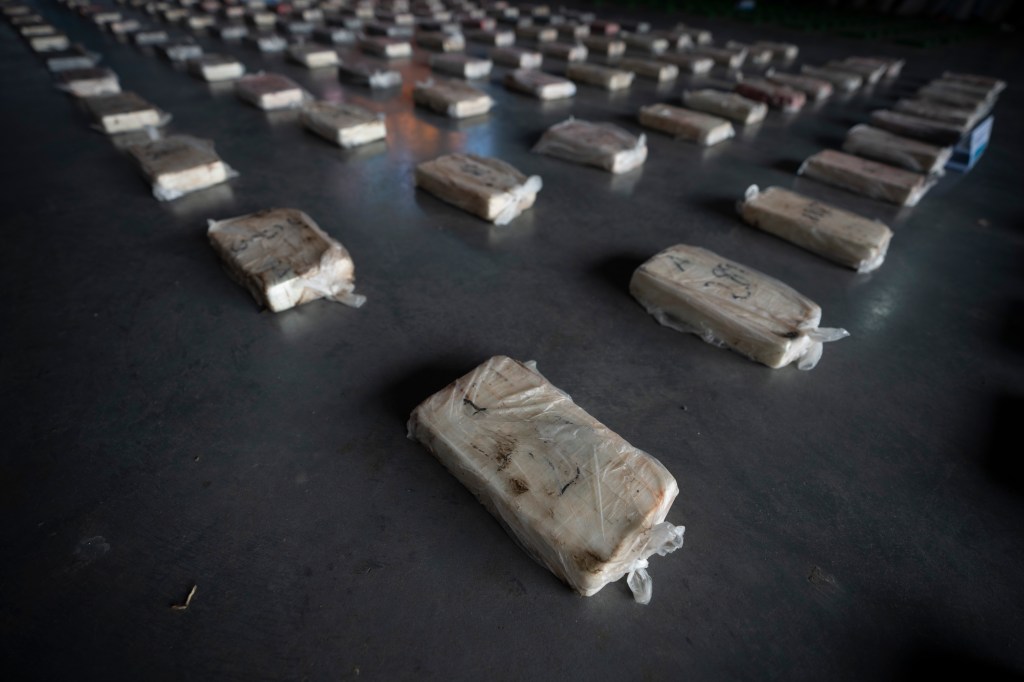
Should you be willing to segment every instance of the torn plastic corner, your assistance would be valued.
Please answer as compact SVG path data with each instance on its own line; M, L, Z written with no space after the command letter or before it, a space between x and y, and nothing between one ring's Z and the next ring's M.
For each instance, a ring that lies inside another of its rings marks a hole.
M653 591L653 581L647 570L649 563L648 559L653 555L664 556L682 547L684 539L685 527L674 525L668 522L664 522L652 527L648 544L640 556L630 567L627 574L627 584L636 602L643 605L649 604Z
M508 203L495 217L493 221L495 225L504 226L522 213L522 205L533 199L543 186L542 179L536 175L532 175L524 183L508 191Z

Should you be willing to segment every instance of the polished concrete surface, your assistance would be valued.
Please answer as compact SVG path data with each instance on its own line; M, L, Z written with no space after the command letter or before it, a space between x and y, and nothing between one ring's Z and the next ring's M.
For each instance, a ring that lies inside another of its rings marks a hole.
M158 203L127 157L97 131L7 25L0 32L5 322L2 331L4 453L0 478L4 560L0 569L0 652L14 679L810 679L891 679L952 670L1010 679L1024 670L1024 491L1019 430L1024 387L1021 173L1024 60L1015 37L930 52L709 21L718 39L786 38L802 44L801 63L867 52L906 55L907 71L898 82L789 116L778 114L708 151L652 132L646 166L621 177L529 153L544 128L569 116L616 122L638 133L634 112L643 103L676 101L686 79L661 87L641 80L625 95L583 87L572 102L545 104L504 91L499 67L485 88L498 102L490 116L460 124L411 107L411 83L426 74L422 55L397 64L407 78L402 90L375 95L238 44L202 43L299 80L316 96L359 102L388 115L388 142L346 153L301 129L292 113L266 114L126 44L47 1L42 11L119 73L123 84L175 115L170 130L210 138L241 177L172 203ZM668 466L682 489L668 520L688 526L684 548L651 563L655 597L649 607L635 605L622 581L581 599L528 557L460 484L404 431L414 404L495 353L531 360L585 409ZM948 174L915 209L899 210L794 176L799 161L823 147L837 147L849 125L946 68L981 71L1011 80L997 108L992 147L969 175ZM851 338L829 345L815 371L772 370L656 324L627 293L628 274L643 258L678 242L697 244L782 279L824 307L823 325L848 328ZM359 310L321 301L277 315L262 311L224 272L205 238L206 221L275 206L302 208L352 252L366 306ZM896 232L888 259L877 273L858 275L744 225L732 205L751 183L790 187L888 222ZM536 206L506 228L496 228L413 189L413 165L454 149L493 155L545 180ZM195 584L189 609L172 611ZM649 15L664 26L689 17Z

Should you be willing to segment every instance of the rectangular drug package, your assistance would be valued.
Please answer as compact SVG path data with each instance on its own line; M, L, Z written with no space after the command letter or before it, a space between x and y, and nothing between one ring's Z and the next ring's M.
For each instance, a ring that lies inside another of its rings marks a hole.
M823 343L847 337L849 333L842 329L819 328L822 311L818 305L781 282L702 248L681 244L669 248L654 256L635 271L630 284L630 292L659 323L676 330L697 335L710 344L729 348L755 361L776 369L796 362L799 369L813 370L821 356Z
M241 99L252 104L258 108L266 111L300 107L307 98L306 94L298 84L283 75L271 73L259 73L244 76L236 81L235 88L236 95Z
M408 437L420 442L476 497L528 554L582 596L591 596L608 584L625 577L637 603L649 603L653 586L646 570L650 556L668 554L683 545L684 528L664 521L679 491L675 479L657 459L633 446L574 403L571 397L551 384L537 370L534 363L522 363L504 356L493 357L423 402L410 414Z
M516 37L514 32L509 30L468 30L463 33L467 39L473 42L500 47L508 47L515 44Z
M737 49L730 49L722 47L701 46L693 49L693 53L697 55L708 57L716 64L730 70L736 70L742 67L747 57L748 53L745 48Z
M799 48L796 44L765 41L758 41L753 43L751 47L755 49L766 50L772 52L773 60L786 61L792 61L799 55Z
M119 93L82 98L96 125L103 133L114 134L138 130L149 126L159 127L167 123L171 117L133 92L121 92Z
M220 158L215 151L212 142L185 135L175 135L129 146L128 151L134 158L145 176L151 183L154 196L161 201L170 201L189 193L217 185L237 175Z
M288 55L291 60L310 69L321 68L335 66L339 63L338 53L333 46L325 46L308 43L294 44L288 48Z
M954 149L949 146L943 147L900 136L866 124L859 124L848 131L842 148L845 152L895 165L915 172L927 174L941 174Z
M308 129L344 148L351 148L386 138L386 124L383 118L365 108L352 104L342 104L327 102L310 102L303 106L301 113L301 122Z
M757 78L742 81L736 84L735 91L746 98L756 101L763 102L769 106L790 113L800 111L806 102L806 96L802 91L783 85L776 84L766 80Z
M659 60L675 65L683 72L692 75L703 75L710 72L714 66L714 61L708 57L698 55L691 53L665 53L658 56Z
M493 106L494 100L484 92L462 81L450 80L430 80L416 84L413 91L413 99L416 104L449 117L459 119L486 114Z
M258 31L249 35L244 41L248 44L254 46L262 53L277 53L284 52L287 48L287 42L285 38L275 33Z
M402 82L401 72L372 64L367 62L345 59L338 67L339 80L351 84L365 86L375 89L383 89L401 86Z
M990 89L996 95L1000 94L1006 87L1006 82L997 78L982 75L957 72L945 71L942 75L942 80L947 80L958 81L966 84L980 86Z
M725 48L734 51L747 50L746 63L756 66L764 66L771 62L774 54L772 50L753 46L733 40L728 40L725 45Z
M646 53L652 55L658 55L667 51L669 47L669 42L667 38L657 35L634 33L623 33L620 37L627 47L642 53Z
M543 55L539 52L522 48L508 47L493 47L490 52L489 57L495 63L520 69L539 69L543 61Z
M266 210L220 221L209 220L208 237L214 249L226 264L229 274L250 292L257 301L273 312L279 312L322 298L359 308L365 301L365 297L354 293L355 286L354 263L346 249L322 230L307 213L294 209L283 208Z
M943 86L940 82L932 82L918 89L917 93L918 97L930 100L944 105L968 109L979 109L981 114L986 113L994 104L996 97L980 92L974 92L960 88Z
M641 108L639 112L639 122L646 127L652 128L703 146L712 146L735 136L735 131L731 123L724 119L707 114L665 104L653 104Z
M908 114L887 110L874 110L870 116L870 122L873 126L884 129L897 134L934 144L945 146L956 144L964 135L967 131L964 127Z
M576 85L570 80L537 70L529 69L520 69L507 73L504 82L506 88L533 96L542 100L553 100L571 98L576 94Z
M951 80L944 78L930 80L928 86L950 94L954 93L971 96L974 101L986 103L993 106L998 99L999 91L998 87L975 84L957 80Z
M550 127L531 151L581 164L595 166L615 174L626 173L642 165L647 157L646 137L642 134L638 137L615 125L608 123L596 123L570 118Z
M674 64L649 59L625 58L618 62L618 66L623 69L634 73L645 78L651 79L657 82L665 82L673 80L679 76L679 67Z
M541 53L555 59L560 59L571 63L576 62L584 62L588 58L589 52L585 45L579 44L574 44L555 42L539 44L538 48Z
M75 45L64 51L51 52L44 58L48 70L53 73L76 69L85 69L95 67L100 61L100 55L88 51L80 45Z
M121 92L119 81L117 74L109 69L98 67L90 68L65 70L56 74L58 87L72 95L79 98L110 94L115 94Z
M851 92L860 88L863 84L863 78L858 74L848 71L841 71L834 69L822 67L816 67L806 64L801 66L801 74L817 78L828 81L838 90L844 92Z
M537 193L542 189L542 179L538 176L528 177L506 162L497 159L468 154L454 153L418 164L415 171L415 184L444 201L497 225L506 225L535 203Z
M220 82L237 79L243 76L245 72L245 67L241 62L231 56L215 54L206 54L189 62L189 68L194 75L208 82Z
M832 84L828 81L810 76L777 72L773 69L768 69L765 74L765 78L770 82L786 86L802 92L814 101L820 101L832 95L834 89Z
M895 111L954 125L968 129L972 128L979 120L983 111L978 108L961 108L937 103L931 100L911 98L903 98L898 100L894 106Z
M767 105L763 103L754 101L736 93L730 93L708 88L699 90L687 90L683 92L683 101L687 108L705 112L744 124L752 124L763 120L767 113Z
M618 38L603 36L588 36L581 39L581 41L588 49L590 53L600 55L611 58L620 56L624 54L626 49L626 43Z
M493 64L490 60L477 58L462 54L437 54L430 57L430 65L432 70L443 73L455 75L467 79L477 79L487 77L491 72Z
M839 264L863 273L871 272L883 264L893 232L884 224L778 187L770 187L762 191L755 185L747 189L744 200L738 202L738 211L745 222Z
M633 72L615 68L593 64L572 62L567 65L566 76L575 81L598 86L611 91L621 90L630 87L635 76Z
M410 42L406 40L393 38L364 36L359 41L359 46L362 51L366 53L385 57L389 59L394 58L404 58L412 56L412 47Z
M45 53L66 50L71 46L68 37L63 33L53 33L51 34L28 38L31 49L37 53Z
M903 206L914 207L935 181L928 176L830 149L826 149L806 159L797 172L802 175L872 198Z
M898 77L900 75L905 64L905 60L897 58L879 57L863 57L856 56L845 58L844 63L869 67L876 67L880 66L884 68L884 78L891 79Z
M190 38L184 38L165 43L159 48L165 58L172 62L181 63L198 58L203 55L203 47Z
M465 49L466 44L465 37L460 33L450 33L439 31L432 31L428 32L420 32L416 34L416 42L420 47L445 53L455 52L459 52Z
M842 72L849 72L854 73L862 77L865 83L871 85L877 84L886 73L886 66L881 64L867 64L860 62L845 60L831 60L825 63L825 67Z

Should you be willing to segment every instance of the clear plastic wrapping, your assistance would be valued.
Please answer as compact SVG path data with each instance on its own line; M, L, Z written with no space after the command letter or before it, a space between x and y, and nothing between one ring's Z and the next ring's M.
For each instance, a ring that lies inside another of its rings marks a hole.
M713 89L683 91L683 101L687 108L705 112L744 124L751 124L763 120L767 113L767 104L756 102L736 93L725 92Z
M635 271L630 284L630 292L659 323L682 332L694 334L710 344L729 348L753 360L773 368L780 368L796 362L799 369L812 370L821 358L823 343L837 340L850 335L843 329L818 328L822 312L819 306L783 283L702 248L680 244L664 250L643 264Z
M303 125L310 130L344 148L351 148L386 138L386 126L384 117L357 105L326 102L308 102L302 108L300 117Z
M735 91L739 94L751 100L762 102L773 108L780 109L786 112L796 112L803 108L806 101L806 96L802 91L761 79L749 79L736 84Z
M461 81L428 79L427 81L416 83L413 92L414 103L453 118L460 119L485 114L495 105L493 99L481 90Z
M552 156L576 163L595 166L616 174L628 172L642 165L647 155L646 137L642 134L638 137L617 126L607 123L596 123L570 118L549 128L534 147L533 152Z
M94 120L94 127L108 135L141 130L147 127L160 127L170 122L172 117L132 92L118 92L120 93L81 98Z
M653 104L641 108L638 116L640 124L704 146L710 146L734 137L735 131L731 123L724 119L707 114L665 104Z
M575 96L577 89L575 84L570 80L534 69L520 69L507 73L504 82L505 86L509 89L528 94L543 100L567 99Z
M935 181L928 176L833 150L824 150L805 160L798 170L799 174L872 198L903 206L915 206Z
M539 176L528 177L506 162L496 159L469 154L456 153L443 156L420 164L416 167L415 178L416 185L445 201L498 225L506 225L535 203L537 193L542 189L543 184Z
M359 308L365 301L365 297L354 293L355 284L354 263L346 249L327 234L304 212L294 209L269 209L220 221L209 220L208 236L212 246L225 262L232 277L249 290L255 299L275 313L321 298L325 298Z
M296 109L302 106L310 97L298 84L285 76L278 74L261 72L244 76L237 80L235 84L235 92L239 98L252 104L258 108L264 110Z
M649 603L652 591L647 566L650 556L667 554L682 546L684 528L664 521L679 491L675 479L659 461L633 446L591 416L540 374L532 363L525 364L497 355L418 405L408 423L409 437L422 443L489 511L529 555L584 597L625 576L637 602Z
M190 193L214 186L239 175L222 161L215 151L213 142L186 135L175 135L160 139L151 128L150 141L129 145L127 149L151 184L154 197L161 201L172 201Z
M862 123L848 130L842 149L848 153L899 166L915 172L933 175L941 174L952 153L952 147L941 147L894 134Z
M632 84L635 76L633 72L611 67L587 63L571 63L567 66L566 73L567 77L575 81L598 86L611 91L626 89Z
M830 260L862 273L871 272L882 265L892 237L892 231L884 224L778 187L770 187L763 191L754 185L747 189L743 200L738 203L737 209L745 222Z

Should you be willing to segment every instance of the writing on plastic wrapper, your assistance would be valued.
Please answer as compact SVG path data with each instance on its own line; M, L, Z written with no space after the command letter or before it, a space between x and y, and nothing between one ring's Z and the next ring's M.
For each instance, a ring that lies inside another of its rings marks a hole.
M409 437L421 442L491 512L527 553L584 597L625 576L637 602L650 602L651 582L647 569L650 556L668 554L682 545L684 528L664 521L679 491L675 479L657 459L634 447L574 403L571 397L547 381L533 365L497 355L421 403L413 412L408 423Z
M816 366L821 356L823 343L837 340L850 335L843 329L820 328L821 308L812 301L781 282L699 247L680 244L664 250L640 266L634 273L630 283L630 292L659 323L676 330L697 335L710 344L729 348L771 368L780 368L796 362L799 369L810 370Z

